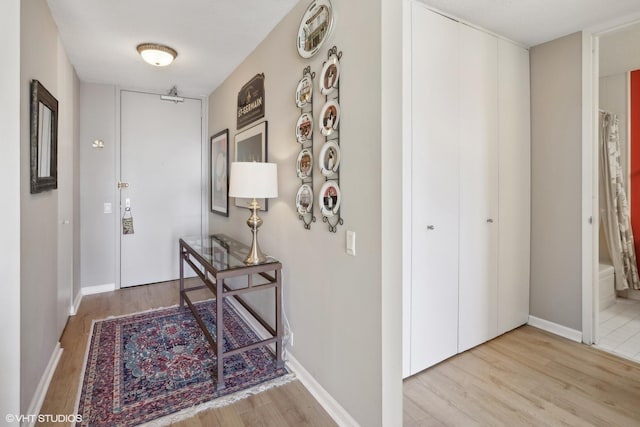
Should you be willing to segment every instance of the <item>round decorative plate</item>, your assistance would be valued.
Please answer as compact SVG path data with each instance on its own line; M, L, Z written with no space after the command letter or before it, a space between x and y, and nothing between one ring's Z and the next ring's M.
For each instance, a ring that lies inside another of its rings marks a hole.
M296 165L297 176L302 179L304 179L311 176L313 165L313 154L309 148L302 149L297 158Z
M297 142L302 143L307 140L311 139L313 130L313 118L311 114L307 112L300 115L297 121L295 130L296 134Z
M340 117L340 107L338 103L334 100L330 100L324 104L321 110L318 124L322 135L327 136L331 135L337 128L339 123Z
M338 211L340 207L341 199L341 193L337 182L333 181L327 181L321 188L319 196L319 201L320 209L324 217L331 217L335 215Z
M296 104L299 109L308 103L311 102L313 94L313 86L311 76L305 75L299 82L297 86L296 93Z
M320 92L325 95L332 93L337 86L340 74L340 65L337 54L332 54L329 58L325 63L320 74L319 84Z
M321 172L324 176L329 176L338 171L339 166L341 158L341 153L340 148L336 140L332 140L325 143L322 148L320 152L319 159L319 165Z
M297 192L296 197L296 207L299 214L302 215L312 212L313 202L313 190L309 184L303 184Z
M300 22L296 43L299 55L303 58L309 58L315 55L319 50L324 42L329 36L333 29L333 22L334 22L332 5L330 0L314 0L307 8Z

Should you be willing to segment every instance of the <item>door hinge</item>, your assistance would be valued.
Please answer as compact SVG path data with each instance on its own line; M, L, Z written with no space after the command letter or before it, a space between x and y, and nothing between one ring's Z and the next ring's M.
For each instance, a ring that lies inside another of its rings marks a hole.
M118 181L117 187L118 189L127 188L129 187L129 183L125 182Z

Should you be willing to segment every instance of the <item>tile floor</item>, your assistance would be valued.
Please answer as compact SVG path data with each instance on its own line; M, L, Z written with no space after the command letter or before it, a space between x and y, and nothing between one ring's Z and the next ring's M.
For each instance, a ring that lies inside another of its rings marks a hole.
M627 299L617 298L615 304L600 312L599 329L600 339L596 346L604 350L638 362L640 363L640 301Z

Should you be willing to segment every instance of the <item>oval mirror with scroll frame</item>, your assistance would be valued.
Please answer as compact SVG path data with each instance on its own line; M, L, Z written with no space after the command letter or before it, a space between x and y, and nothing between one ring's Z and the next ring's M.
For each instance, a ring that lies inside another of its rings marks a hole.
M32 80L31 85L30 140L30 174L31 178L30 189L32 194L57 188L57 140L58 118L58 100L37 80Z
M326 39L331 35L334 25L334 19L333 8L330 0L313 0L306 10L303 16L299 26L296 42L298 53L303 58L310 58L317 53Z

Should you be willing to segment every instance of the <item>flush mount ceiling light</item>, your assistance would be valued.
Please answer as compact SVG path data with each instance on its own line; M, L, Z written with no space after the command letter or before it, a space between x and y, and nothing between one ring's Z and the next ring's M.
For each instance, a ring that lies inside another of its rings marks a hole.
M137 50L140 54L145 62L155 66L166 66L172 63L177 56L176 50L164 45L149 43L143 43L137 46Z

